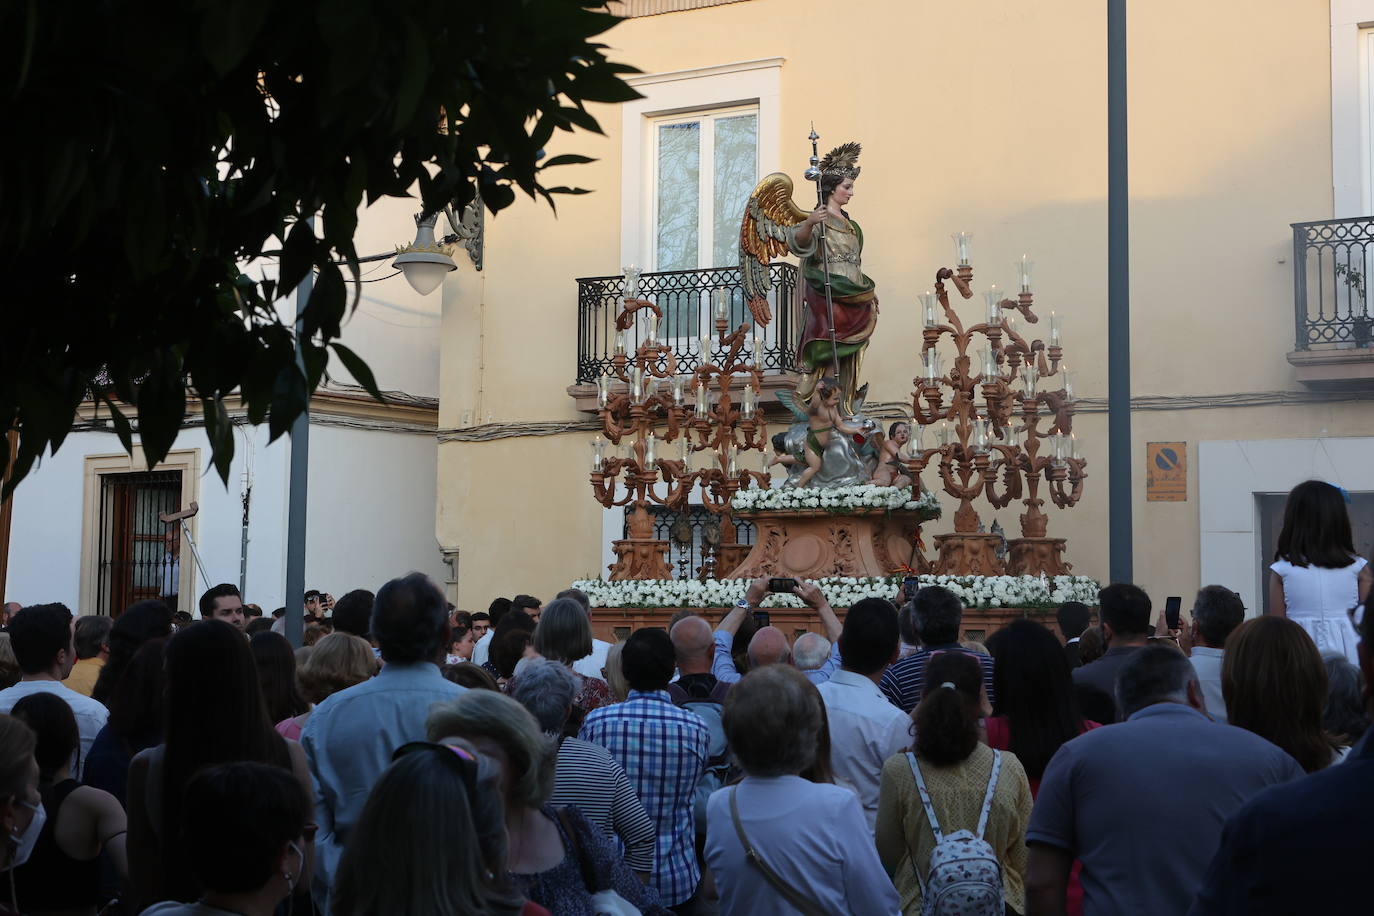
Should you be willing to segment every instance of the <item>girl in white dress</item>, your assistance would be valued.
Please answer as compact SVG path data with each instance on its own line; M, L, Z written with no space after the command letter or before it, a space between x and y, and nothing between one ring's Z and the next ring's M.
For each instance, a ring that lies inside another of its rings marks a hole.
M1368 598L1371 585L1371 571L1364 558L1356 556L1344 491L1326 482L1311 480L1298 485L1289 493L1270 581L1271 614L1288 617L1304 628L1321 652L1337 652L1358 665L1357 644L1359 639L1347 613Z

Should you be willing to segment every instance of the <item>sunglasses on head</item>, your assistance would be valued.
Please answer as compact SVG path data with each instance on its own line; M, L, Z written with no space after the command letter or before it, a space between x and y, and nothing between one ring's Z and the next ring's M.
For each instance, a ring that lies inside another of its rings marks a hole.
M426 751L439 752L442 758L452 762L462 777L465 787L470 797L475 797L477 761L475 755L463 748L457 746L423 741L413 741L402 745L395 750L392 757L393 762L411 754Z

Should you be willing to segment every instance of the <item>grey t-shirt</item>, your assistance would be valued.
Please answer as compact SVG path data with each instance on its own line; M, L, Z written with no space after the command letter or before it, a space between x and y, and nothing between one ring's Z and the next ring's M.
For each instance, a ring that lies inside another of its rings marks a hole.
M1081 861L1085 916L1182 916L1187 913L1217 846L1225 820L1259 790L1305 775L1294 759L1273 744L1241 728L1217 724L1196 710L1177 703L1159 703L1140 710L1123 723L1088 732L1060 747L1045 771L1027 832L1027 842L1051 845L1070 852Z

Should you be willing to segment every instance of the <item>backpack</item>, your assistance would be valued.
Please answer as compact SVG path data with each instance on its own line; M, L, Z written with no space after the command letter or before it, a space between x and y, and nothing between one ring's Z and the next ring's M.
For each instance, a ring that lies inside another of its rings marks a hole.
M694 818L697 832L704 835L707 826L706 809L707 801L712 793L724 786L728 778L730 767L728 748L723 725L723 708L721 703L710 699L688 699L680 705L698 716L706 725L709 733L708 752L705 768L696 788L694 798Z
M1001 766L1001 752L994 750L994 759L976 834L963 829L946 835L940 830L931 799L914 753L906 753L936 844L930 855L926 877L923 879L913 860L912 865L922 892L921 916L1003 916L1005 909L1001 866L995 850L983 839Z

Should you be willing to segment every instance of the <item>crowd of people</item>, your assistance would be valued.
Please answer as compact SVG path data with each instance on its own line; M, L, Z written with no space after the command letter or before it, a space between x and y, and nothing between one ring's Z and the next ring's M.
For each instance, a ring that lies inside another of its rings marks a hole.
M1370 907L1358 875L1374 853L1374 748L1368 739L1374 671L1374 620L1361 612L1370 585L1338 487L1308 482L1291 494L1272 574L1270 613L1250 617L1236 592L1215 584L1198 590L1186 625L1175 625L1136 584L1108 584L1094 609L1077 603L1014 621L978 644L966 640L959 597L941 586L857 602L840 618L813 582L794 592L814 613L816 631L795 636L753 620L770 584L759 578L721 619L684 609L665 628L641 627L614 644L595 638L587 595L570 588L546 603L522 594L473 614L452 607L436 584L417 572L339 598L313 592L310 644L295 650L272 617L252 616L233 585L209 588L189 622L157 600L137 602L112 621L44 603L8 614L0 657L0 914L151 913L172 916L555 914L1200 914L1362 912Z

